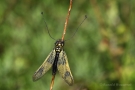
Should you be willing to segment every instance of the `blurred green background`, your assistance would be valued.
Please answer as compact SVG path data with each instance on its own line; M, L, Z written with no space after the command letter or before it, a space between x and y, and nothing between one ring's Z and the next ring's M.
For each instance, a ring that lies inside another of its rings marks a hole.
M73 86L68 86L57 72L54 84L54 90L135 90L135 26L135 20L134 16L135 10L135 0L73 0L73 5L65 38L66 39L70 38L84 18L85 15L89 16L81 26L76 34L73 38L66 42L64 49L67 54L69 63L75 82ZM51 70L46 73L39 81L33 82L32 77L34 73L42 63L50 52L54 47L55 41L51 39L47 33L43 17L44 17L46 21L51 34L55 39L60 39L62 35L65 21L69 5L69 0L0 0L0 90L49 90L52 75ZM44 16L41 15L42 10L44 12Z

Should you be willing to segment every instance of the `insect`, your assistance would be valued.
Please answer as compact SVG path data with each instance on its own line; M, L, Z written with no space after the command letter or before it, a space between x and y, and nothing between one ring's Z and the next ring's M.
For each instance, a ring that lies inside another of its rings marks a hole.
M47 57L43 63L37 70L34 74L33 77L33 81L37 81L39 79L52 67L52 79L51 83L50 90L52 90L54 82L55 77L57 70L58 70L60 74L65 81L68 85L73 85L74 81L72 74L70 70L69 64L68 63L68 59L66 54L63 48L64 46L64 37L66 33L66 29L68 22L68 18L69 20L70 13L72 6L72 0L70 0L70 4L67 17L66 20L63 33L62 38L63 39L60 39L55 42L55 46L54 48ZM86 15L85 18L82 22L78 27L75 32L71 37L72 38L75 34L77 31L79 27L84 21L87 17ZM50 34L47 26L46 21L45 24L50 37L55 40Z
M63 51L64 42L64 40L63 42L60 38L59 40L57 40L55 44L55 48L52 50L43 63L35 73L33 77L34 82L35 81L39 79L52 67L52 74L54 77L57 71L58 70L60 74L65 81L68 85L73 85L74 79L73 81L73 77L71 73L70 68L68 64L68 59L66 54L64 50Z

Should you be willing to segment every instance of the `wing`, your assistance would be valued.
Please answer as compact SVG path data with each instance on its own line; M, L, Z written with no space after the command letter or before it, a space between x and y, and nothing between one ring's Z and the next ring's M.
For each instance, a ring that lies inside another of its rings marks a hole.
M66 54L65 51L62 50L59 55L59 58L57 63L57 67L60 74L65 81L68 85L73 85L74 82L73 77L71 73L70 68L68 63L68 59Z
M55 54L56 54L55 50L52 50L51 52L47 57L43 63L37 70L34 74L33 77L33 81L35 81L39 79L51 68L55 58Z

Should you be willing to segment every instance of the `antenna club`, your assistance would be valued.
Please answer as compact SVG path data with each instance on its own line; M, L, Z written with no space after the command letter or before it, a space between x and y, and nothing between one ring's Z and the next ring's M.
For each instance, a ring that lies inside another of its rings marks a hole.
M41 12L42 15L45 13Z
M87 18L87 15L85 15L85 18Z

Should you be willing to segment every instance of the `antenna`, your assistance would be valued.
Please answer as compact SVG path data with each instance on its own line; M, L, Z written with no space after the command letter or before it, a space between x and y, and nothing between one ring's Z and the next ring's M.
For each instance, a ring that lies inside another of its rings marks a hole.
M75 35L79 28L86 19L87 17L87 16L86 14L83 20L79 25L72 36L68 39L64 41L67 41L71 39L71 37L72 39L74 35Z
M51 35L48 28L47 24L44 17L43 17L45 24L47 31L50 37L54 40L55 40ZM41 12L42 16L43 16L43 14L45 13Z

